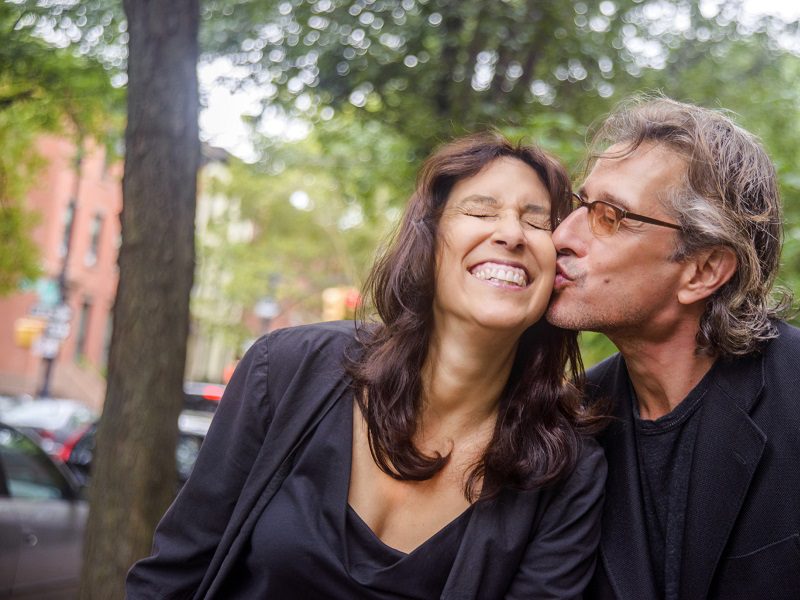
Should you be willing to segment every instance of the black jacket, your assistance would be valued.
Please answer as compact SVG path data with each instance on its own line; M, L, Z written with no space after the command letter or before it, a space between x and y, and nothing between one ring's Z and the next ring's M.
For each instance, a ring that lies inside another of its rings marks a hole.
M769 343L763 353L718 364L703 404L689 487L679 589L681 600L719 599L730 600L797 600L800 596L800 331L780 322L780 336ZM599 599L651 600L657 597L649 570L647 546L626 367L621 355L616 355L589 371L589 394L616 399L615 416L619 419L600 436L609 466L598 567L587 596Z
M225 392L191 476L156 530L152 555L134 565L129 574L126 587L128 600L215 598L224 579L239 558L257 519L291 468L293 452L314 430L315 425L337 400L353 401L342 365L343 354L353 340L353 322L339 322L279 330L259 340L243 358ZM587 439L576 469L561 485L543 490L522 491L506 490L494 501L475 504L441 598L488 600L507 598L557 599L579 597L593 571L606 469L603 454L596 442Z

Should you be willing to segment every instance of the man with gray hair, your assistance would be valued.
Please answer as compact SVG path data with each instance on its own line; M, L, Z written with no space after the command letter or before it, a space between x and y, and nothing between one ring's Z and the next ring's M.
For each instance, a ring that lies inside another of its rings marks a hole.
M800 331L779 320L791 302L787 293L775 297L772 289L779 263L782 236L781 211L774 166L757 140L722 113L658 97L627 101L603 123L592 146L589 175L574 196L574 210L552 235L559 254L554 294L547 319L558 327L604 332L620 352L588 372L587 392L591 401L611 401L615 418L601 436L609 467L598 567L587 597L626 599L800 599Z

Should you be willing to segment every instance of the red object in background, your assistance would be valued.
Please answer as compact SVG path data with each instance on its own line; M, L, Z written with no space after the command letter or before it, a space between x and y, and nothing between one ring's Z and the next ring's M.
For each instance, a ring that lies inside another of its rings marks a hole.
M239 361L237 360L230 363L224 368L223 373L223 382L227 385L231 378Z
M219 401L223 394L225 388L223 385L213 384L208 384L203 388L202 395L204 399L210 400Z
M86 426L78 430L66 440L56 456L64 464L69 458L76 444L90 427L92 427L92 424L87 424Z
M354 310L360 305L361 301L361 295L359 291L355 288L351 288L346 292L345 299L345 304L346 308L350 310Z
M185 400L183 409L214 413L223 394L225 386L217 383L197 382L185 382L184 386Z

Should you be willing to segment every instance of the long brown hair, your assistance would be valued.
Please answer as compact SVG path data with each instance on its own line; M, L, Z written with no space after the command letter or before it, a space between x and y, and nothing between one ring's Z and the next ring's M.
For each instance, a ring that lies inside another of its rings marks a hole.
M413 443L421 407L421 370L427 356L432 328L437 227L450 192L456 182L475 175L492 162L503 157L517 158L535 170L550 194L552 226L568 214L570 185L566 170L553 158L536 146L514 145L497 133L482 133L459 139L440 148L426 160L419 173L416 187L396 234L372 268L365 287L382 322L365 326L362 318L358 336L364 350L347 365L355 385L357 401L367 424L370 448L377 465L390 476L404 480L428 480L444 467L450 456L423 454ZM504 487L526 488L551 484L573 469L577 460L581 434L594 430L599 421L582 407L578 390L570 381L581 382L583 373L575 332L558 329L542 319L522 334L511 373L500 399L498 416L490 444L470 473L465 486L465 497L475 501L479 482L483 480L481 498L493 497Z

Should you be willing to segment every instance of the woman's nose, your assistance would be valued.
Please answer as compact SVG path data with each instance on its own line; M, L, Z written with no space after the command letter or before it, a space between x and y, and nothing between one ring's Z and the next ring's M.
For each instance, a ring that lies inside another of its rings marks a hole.
M493 242L513 249L521 247L525 244L525 235L522 223L518 216L508 214L497 220L495 230L493 234Z

